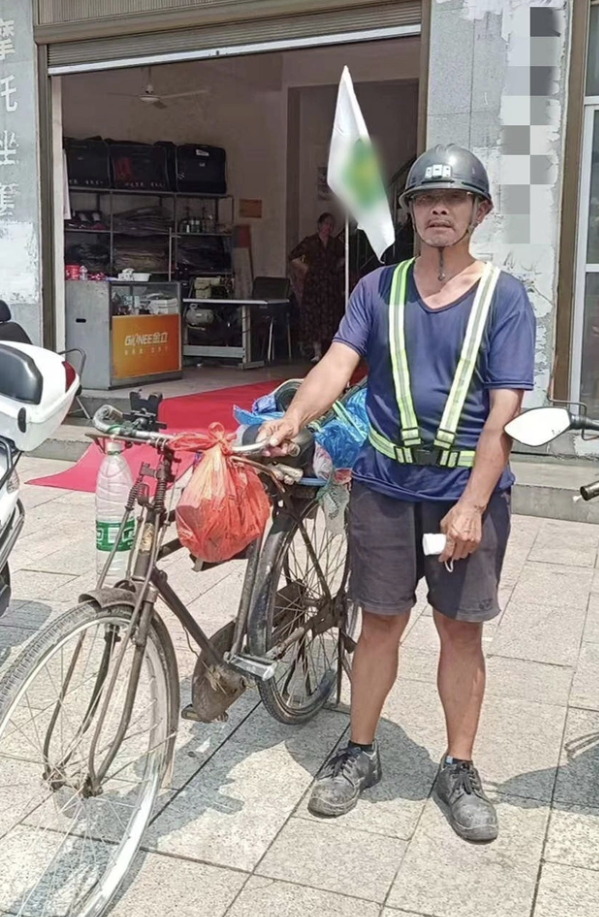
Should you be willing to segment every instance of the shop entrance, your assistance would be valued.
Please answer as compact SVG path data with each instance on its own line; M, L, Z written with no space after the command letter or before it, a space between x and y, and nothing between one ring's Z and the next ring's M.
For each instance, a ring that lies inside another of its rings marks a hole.
M326 186L326 168L338 80L344 65L349 67L370 132L378 146L399 238L389 260L410 254L411 233L397 209L397 198L417 149L420 38L416 35L208 59L64 74L54 77L56 106L54 150L65 150L61 161L54 157L55 201L65 220L55 217L56 330L67 347L82 347L88 355L83 388L98 391L160 382L166 396L240 384L238 366L256 369L246 381L302 373L310 356L301 335L301 292L294 287L287 257L302 239L316 232L317 217L330 210L342 230L342 217ZM353 281L379 266L362 234L351 231L350 260Z

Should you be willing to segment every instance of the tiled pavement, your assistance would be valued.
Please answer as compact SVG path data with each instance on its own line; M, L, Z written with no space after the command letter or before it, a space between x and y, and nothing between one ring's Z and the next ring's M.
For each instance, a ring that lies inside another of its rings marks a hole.
M436 635L429 609L422 603L413 617L400 660L400 677L386 704L380 735L386 777L346 819L332 823L311 818L305 803L315 773L348 728L347 708L327 711L303 729L288 729L271 720L250 691L233 708L228 724L208 726L181 722L173 789L163 796L132 879L113 911L118 915L177 913L177 917L301 917L360 914L375 917L584 917L599 909L599 527L516 517L502 587L503 616L485 629L489 684L477 752L478 765L500 812L501 834L495 845L471 847L454 836L429 794L444 740L443 717L435 689ZM25 487L28 522L13 559L14 606L0 622L0 665L5 668L35 631L72 604L94 581L93 497L45 488ZM171 560L173 582L211 632L232 615L241 586L242 566L237 564L195 575L184 558ZM180 630L174 629L185 700L194 661ZM24 461L20 469L23 479L60 467L58 463Z

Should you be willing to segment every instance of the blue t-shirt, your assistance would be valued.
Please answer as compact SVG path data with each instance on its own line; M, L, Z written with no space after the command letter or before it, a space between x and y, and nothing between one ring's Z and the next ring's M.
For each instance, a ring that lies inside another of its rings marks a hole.
M489 391L493 389L532 390L534 381L535 345L535 317L523 283L503 271L498 280L481 345L476 369L458 427L455 448L471 450L476 448L490 409ZM432 443L436 435L457 367L478 283L455 302L438 309L429 309L419 295L412 273L408 284L405 314L405 335L413 401L423 443ZM366 407L370 421L376 429L393 442L399 442L400 419L393 381L388 326L389 301L394 267L384 267L364 277L354 291L335 340L352 348L368 363L369 371ZM434 466L405 465L384 456L366 442L353 469L354 478L375 490L408 501L457 501L464 492L471 469L447 469ZM498 491L508 490L515 481L508 467L498 483Z

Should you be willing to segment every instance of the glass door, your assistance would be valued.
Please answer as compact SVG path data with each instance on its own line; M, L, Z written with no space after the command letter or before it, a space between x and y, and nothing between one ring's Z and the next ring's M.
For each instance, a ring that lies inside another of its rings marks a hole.
M599 418L599 104L586 106L581 184L581 208L579 224L578 263L573 345L574 349L572 364L572 397L586 403L590 414Z

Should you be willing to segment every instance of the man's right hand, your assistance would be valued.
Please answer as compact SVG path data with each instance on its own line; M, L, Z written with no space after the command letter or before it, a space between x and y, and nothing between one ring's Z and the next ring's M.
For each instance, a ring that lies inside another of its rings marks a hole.
M286 455L292 440L299 433L300 429L296 423L285 416L279 420L269 421L263 425L258 435L258 441L267 441L269 450L276 450L275 454Z

